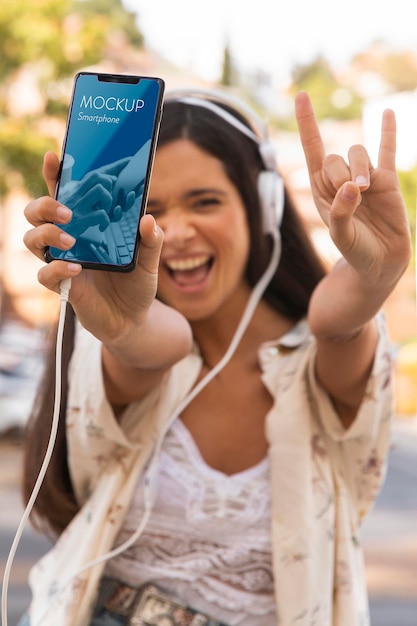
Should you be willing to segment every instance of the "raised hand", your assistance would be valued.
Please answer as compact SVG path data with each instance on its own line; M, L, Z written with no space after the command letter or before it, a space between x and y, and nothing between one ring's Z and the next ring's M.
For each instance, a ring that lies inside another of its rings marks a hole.
M307 94L301 91L296 98L296 114L301 140L307 163L314 200L321 217L328 227L332 239L348 263L364 281L374 288L380 286L389 291L393 287L408 265L411 251L410 230L405 206L401 193L395 166L396 138L396 123L393 111L387 110L383 114L380 146L377 167L373 167L367 152L362 145L354 145L349 149L347 163L340 155L326 154L311 102Z

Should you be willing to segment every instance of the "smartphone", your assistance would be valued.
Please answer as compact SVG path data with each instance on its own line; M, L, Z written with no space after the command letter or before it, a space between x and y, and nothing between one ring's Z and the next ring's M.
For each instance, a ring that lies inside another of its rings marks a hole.
M47 262L57 259L80 263L84 268L112 271L131 271L136 265L140 240L139 223L145 212L153 162L162 112L162 106L165 83L161 78L128 75L79 72L75 77L72 97L69 110L55 197L58 201L71 209L73 213L71 222L59 227L76 237L76 244L69 250L64 251L56 247L48 247L45 251L45 258Z

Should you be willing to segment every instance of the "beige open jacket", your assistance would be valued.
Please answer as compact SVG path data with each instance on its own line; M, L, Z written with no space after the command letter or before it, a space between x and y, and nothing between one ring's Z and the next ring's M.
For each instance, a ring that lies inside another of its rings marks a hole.
M329 399L316 383L314 373L315 343L304 321L281 339L260 345L259 358L263 382L276 400L265 421L271 467L273 563L279 626L366 626L369 622L364 569L359 533L360 523L373 504L384 477L393 411L390 347L383 317L378 316L379 342L372 372L364 399L356 420L347 432L343 429ZM54 546L32 569L30 579L33 596L31 608L31 626L88 626L99 580L105 565L101 564L79 573L83 566L111 550L141 473L150 459L156 443L169 426L166 421L174 419L176 408L193 385L202 363L196 351L174 366L158 388L143 401L130 405L118 424L106 399L101 374L101 347L99 341L78 326L75 348L70 365L70 383L67 428L70 471L81 509Z

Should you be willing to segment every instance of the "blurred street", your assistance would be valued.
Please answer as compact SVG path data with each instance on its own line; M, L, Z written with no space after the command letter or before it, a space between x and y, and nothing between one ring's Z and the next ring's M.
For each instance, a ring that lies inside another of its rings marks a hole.
M417 626L417 418L398 419L394 427L392 449L387 477L375 509L364 525L363 533L371 607L372 626ZM21 454L20 446L9 437L0 441L0 571L2 579L6 561L22 512L19 489ZM28 605L30 598L27 577L30 566L48 547L48 542L27 527L19 545L11 573L8 597L8 626L15 626Z
M368 585L371 601L371 626L417 626L417 418L398 419L394 427L392 451L390 455L388 472L384 486L380 494L375 508L366 521L362 532L367 568Z

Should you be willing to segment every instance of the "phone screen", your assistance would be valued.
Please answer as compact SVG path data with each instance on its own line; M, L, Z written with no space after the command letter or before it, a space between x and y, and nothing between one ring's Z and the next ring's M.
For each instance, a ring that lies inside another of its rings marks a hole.
M45 253L46 260L61 259L79 263L88 268L124 271L132 270L136 264L139 242L138 228L140 219L145 211L152 166L162 108L164 82L159 78L116 75L82 72L76 75L68 118L59 178L55 196L58 201L67 206L74 212L71 222L60 227L76 238L76 243L70 250L64 251L51 246Z

